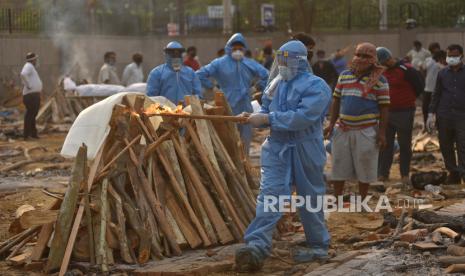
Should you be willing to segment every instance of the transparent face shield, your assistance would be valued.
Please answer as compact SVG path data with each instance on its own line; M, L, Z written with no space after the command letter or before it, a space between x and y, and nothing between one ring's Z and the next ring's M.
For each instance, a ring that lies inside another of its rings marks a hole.
M291 75L295 76L297 74L300 64L301 61L306 61L307 57L303 55L298 55L294 53L286 51L281 51L279 49L276 53L276 55L270 70L269 79L269 83L279 75L279 67L283 68L284 67L288 68L286 70L291 73Z
M165 52L166 62L170 65L172 66L175 71L179 71L181 69L182 63L182 55L184 51L184 49L166 49Z

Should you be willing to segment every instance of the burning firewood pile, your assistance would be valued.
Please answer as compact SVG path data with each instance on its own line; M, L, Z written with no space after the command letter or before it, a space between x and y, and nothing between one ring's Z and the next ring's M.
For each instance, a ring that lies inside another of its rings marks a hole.
M58 271L62 276L73 262L86 262L93 270L104 272L111 270L112 264L143 264L149 261L181 255L184 250L232 243L241 240L247 226L254 215L257 178L244 153L237 128L231 121L235 120L223 95L217 93L214 107L205 110L198 99L194 97L186 99L192 110L192 114L177 110L162 109L159 105L144 109L145 96L124 97L122 103L114 106L110 124L111 130L92 163L87 160L87 146L82 144L77 154L67 190L64 195L58 195L54 204L47 209L33 210L35 219L24 219L24 230L0 244L0 255L11 263L43 270L48 273ZM183 118L164 117L160 125L154 124L151 117L158 116L177 114Z

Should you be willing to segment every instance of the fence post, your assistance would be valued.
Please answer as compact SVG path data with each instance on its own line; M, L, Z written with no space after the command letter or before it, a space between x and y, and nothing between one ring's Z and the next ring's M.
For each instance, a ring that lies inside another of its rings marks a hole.
M12 34L12 21L11 8L9 8L7 9L8 19L8 26L9 34Z

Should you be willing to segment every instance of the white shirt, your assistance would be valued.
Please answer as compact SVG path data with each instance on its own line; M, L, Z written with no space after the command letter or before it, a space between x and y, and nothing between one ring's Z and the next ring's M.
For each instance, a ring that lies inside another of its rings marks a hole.
M415 49L410 50L407 54L411 59L412 66L416 69L418 70L425 69L425 59L431 56L431 53L427 50L423 48L421 48L420 51L416 51Z
M144 74L142 68L142 66L139 66L134 62L125 67L122 77L122 85L127 86L128 86L135 83L142 83L144 79Z
M437 78L438 74L441 69L445 67L446 66L443 66L432 58L428 57L425 62L426 71L425 88L425 92L434 92L435 90Z
M108 84L120 85L120 81L116 71L116 68L113 66L106 63L101 67L98 77L98 83L100 84L104 84L108 79Z
M32 63L28 62L27 62L22 69L20 76L24 86L23 89L23 95L36 92L41 92L43 88L43 85L37 71Z

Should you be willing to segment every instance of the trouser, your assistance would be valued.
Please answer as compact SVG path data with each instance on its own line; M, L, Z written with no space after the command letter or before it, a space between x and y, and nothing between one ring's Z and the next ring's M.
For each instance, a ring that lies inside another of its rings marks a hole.
M24 118L24 129L23 134L24 138L31 137L36 137L37 135L36 122L36 117L38 113L40 106L40 93L38 92L33 92L35 93L31 93L24 95L23 96L23 102L26 108L26 112Z
M465 179L465 120L457 119L447 119L437 115L438 136L440 145L441 152L444 160L445 166L448 171L452 173L458 173L461 177ZM458 161L457 163L456 151L457 150Z
M325 195L325 184L323 176L323 169L325 161L325 154L323 146L319 146L311 141L307 141L303 143L285 143L277 142L269 137L262 146L261 167L261 180L260 193L257 199L256 216L247 229L244 238L247 245L256 247L261 253L263 257L269 256L272 248L272 236L278 222L282 216L281 212L270 209L265 209L265 205L274 206L277 210L280 203L270 204L268 200L281 196L290 197L292 189L290 185L295 184L297 194L304 197L310 196L311 207L316 209L311 211L304 207L297 208L303 225L307 243L310 247L328 250L330 237L325 225L323 208L317 209L317 197Z
M431 101L432 96L432 92L426 91L425 90L422 96L422 109L424 124L426 127L427 117L428 119L429 108Z
M394 142L397 134L397 139L400 149L400 173L402 177L409 176L410 164L412 153L412 145L411 147L413 125L415 110L408 110L406 111L393 111L389 112L388 126L386 132L386 141L387 145L385 149L380 152L379 160L378 175L387 178L389 177L390 170L392 165L394 153Z

